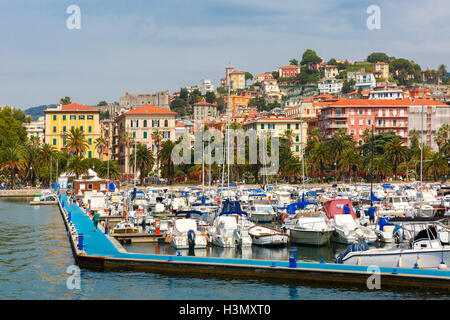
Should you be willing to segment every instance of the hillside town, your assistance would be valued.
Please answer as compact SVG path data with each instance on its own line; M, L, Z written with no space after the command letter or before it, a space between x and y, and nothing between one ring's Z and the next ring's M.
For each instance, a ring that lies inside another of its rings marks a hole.
M95 106L83 105L66 96L56 105L46 109L43 116L32 121L26 116L21 119L27 135L18 134L15 142L22 147L28 146L32 149L22 153L22 165L12 165L4 155L3 168L9 173L3 176L3 183L14 186L14 180L34 185L38 182L49 183L52 170L69 169L78 176L92 169L101 175L123 180L138 179L140 183L193 183L217 181L220 169L214 164L202 178L202 165L173 165L170 154L175 144L187 133L195 139L194 132L205 129L225 132L228 117L230 128L254 129L260 135L270 131L281 139L279 175L268 179L299 183L305 175L308 181L368 180L371 143L375 145L373 175L379 182L389 179L410 181L419 178L418 164L423 143L425 178L446 180L450 155L450 79L445 66L441 64L436 70L426 69L407 59L391 57L384 53L372 53L362 61L332 59L326 62L313 50L307 49L299 62L296 58L253 74L238 67L226 66L222 79L202 79L196 84L187 85L176 92L125 93L115 102L102 101ZM264 180L258 173L258 165L232 165L232 181L254 183L260 183ZM1 148L15 148L11 139L4 138ZM18 120L16 109L10 109L9 116ZM305 173L301 169L304 160ZM213 82L221 83L217 88Z

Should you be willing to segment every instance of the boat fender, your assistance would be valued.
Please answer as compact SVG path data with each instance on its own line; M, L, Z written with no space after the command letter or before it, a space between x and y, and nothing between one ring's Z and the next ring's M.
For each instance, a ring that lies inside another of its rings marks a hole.
M235 241L238 246L242 244L242 240L241 233L239 229L237 229L234 231L234 235Z

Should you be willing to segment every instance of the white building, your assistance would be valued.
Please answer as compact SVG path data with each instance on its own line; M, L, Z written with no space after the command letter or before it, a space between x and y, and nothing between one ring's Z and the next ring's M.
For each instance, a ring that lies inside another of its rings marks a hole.
M340 93L342 89L343 85L343 84L342 80L331 78L329 79L324 79L318 86L319 89L321 94L325 93L330 94Z
M212 80L206 79L202 80L201 79L200 86L200 90L202 95L206 95L207 92L214 92L214 86L211 81Z
M379 87L369 92L369 99L386 99L390 100L395 99L402 99L404 98L404 94L403 90L397 88L385 87Z
M363 91L370 90L371 90L376 87L376 80L373 74L374 73L357 73L356 76L356 82L355 86L358 91L361 87Z
M31 138L31 136L35 136L39 138L40 142L43 143L44 141L44 135L45 124L44 117L38 117L40 118L36 121L32 121L29 123L25 123L24 126L26 129L28 138Z

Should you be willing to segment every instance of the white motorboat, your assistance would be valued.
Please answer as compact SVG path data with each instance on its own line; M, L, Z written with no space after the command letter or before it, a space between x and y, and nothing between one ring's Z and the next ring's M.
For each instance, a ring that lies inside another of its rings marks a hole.
M252 245L252 240L248 232L249 228L255 224L247 219L247 213L241 210L239 202L228 199L224 201L221 213L214 219L213 224L209 229L211 243L221 247L246 247Z
M257 223L270 223L275 220L275 219L277 215L273 208L273 206L269 204L254 204L250 206L249 206L248 210L251 220L256 222Z
M43 190L39 195L37 194L35 195L30 203L31 205L42 204L54 204L58 203L58 197L56 193L51 190Z
M125 220L120 222L112 229L112 233L117 234L138 233L138 228L134 226L134 224L127 220Z
M225 215L221 216L218 216L214 221L213 225L209 229L210 240L212 244L221 247L228 248L232 248L236 247L239 241L237 236L238 230L237 221L236 217Z
M197 249L206 248L207 244L207 239L205 233L197 230L197 223L195 219L188 218L176 219L170 233L168 231L166 241L171 243L169 244L176 249Z
M351 245L344 253L338 256L335 262L350 265L375 265L380 267L407 268L420 268L447 269L447 263L450 263L450 246L443 246L437 236L437 231L434 225L431 225L417 233L408 246L404 248L394 248L384 249L376 248L368 250L368 246L362 245L356 243Z
M248 231L249 234L252 239L253 244L263 246L283 246L287 245L289 236L287 234L273 228L265 226L256 225L249 228Z
M324 208L328 218L331 222L334 229L332 239L334 242L346 244L361 242L373 243L377 240L377 236L373 230L367 227L360 225L357 220L350 199L334 199L326 202ZM344 213L347 209L350 213Z
M334 229L322 211L310 210L303 210L285 220L283 227L288 233L290 238L290 242L300 244L320 246L327 244L330 240L333 233Z

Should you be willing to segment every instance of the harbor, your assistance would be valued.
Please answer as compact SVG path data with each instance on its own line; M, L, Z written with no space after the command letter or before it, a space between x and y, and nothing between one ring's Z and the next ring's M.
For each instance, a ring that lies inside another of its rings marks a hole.
M67 198L63 194L59 207L67 227L71 232L71 240L72 248L78 264L84 267L105 270L127 270L184 274L215 275L219 274L239 278L245 277L275 280L291 280L295 282L316 282L366 285L367 279L371 274L367 271L369 266L357 265L345 265L327 262L323 259L319 262L302 262L301 256L297 256L297 248L289 247L289 259L283 260L220 258L191 256L185 251L177 251L176 255L130 253L113 237L99 224L99 232L94 231L92 221L82 208L76 206L67 206ZM428 288L449 290L450 271L445 270L397 267L393 266L392 268L380 267L380 274L383 285L419 288ZM81 247L80 242L78 234L82 234Z

